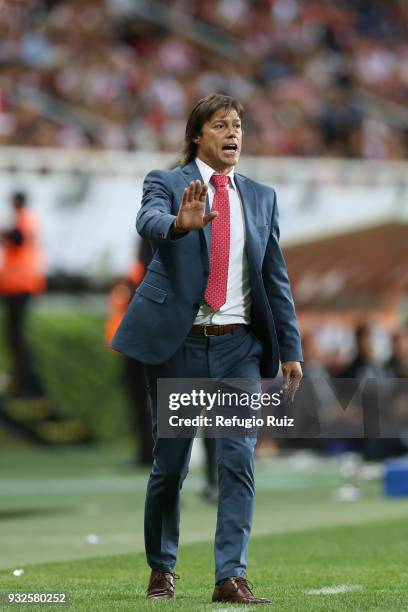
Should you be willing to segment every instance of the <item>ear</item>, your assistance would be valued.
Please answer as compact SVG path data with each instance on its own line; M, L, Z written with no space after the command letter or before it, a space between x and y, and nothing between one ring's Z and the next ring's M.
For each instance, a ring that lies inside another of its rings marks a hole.
M197 136L197 137L193 139L193 142L197 144L198 144L200 140L200 136Z

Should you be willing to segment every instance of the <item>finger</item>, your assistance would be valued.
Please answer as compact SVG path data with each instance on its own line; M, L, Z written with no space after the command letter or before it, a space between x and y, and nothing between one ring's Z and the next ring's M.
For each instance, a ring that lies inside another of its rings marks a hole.
M284 397L285 401L290 402L292 401L293 395L293 387L291 382L290 380L284 384L283 387L284 393Z
M290 380L289 387L290 401L293 402L295 395L299 387L299 381L295 378L293 378Z
M204 224L206 225L211 222L220 215L218 211L215 211L210 213L209 214L204 216L203 219Z
M195 180L194 193L194 198L195 200L199 200L202 187L202 185L200 181L198 179L196 182Z
M188 193L188 189L187 186L184 190L181 203L180 206L181 207L185 206L187 202Z
M300 386L301 381L301 377L294 375L290 380L288 386L288 391L289 401L293 403L295 398L295 396Z
M288 385L290 376L290 372L289 368L283 366L282 371L284 385L283 386L284 388Z
M204 184L201 190L201 192L199 196L199 200L203 202L205 201L207 195L208 189L208 185L206 184Z
M194 181L192 182L191 182L188 188L187 195L187 200L188 202L192 202L194 199L195 186Z

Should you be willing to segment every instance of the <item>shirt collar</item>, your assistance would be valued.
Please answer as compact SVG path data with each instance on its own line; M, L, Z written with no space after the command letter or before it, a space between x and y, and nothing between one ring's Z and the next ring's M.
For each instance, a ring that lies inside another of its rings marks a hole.
M203 161L196 156L195 161L203 180L204 184L209 184L211 178L213 174L216 174L216 171ZM234 169L232 169L227 175L230 179L231 186L236 189L234 177Z

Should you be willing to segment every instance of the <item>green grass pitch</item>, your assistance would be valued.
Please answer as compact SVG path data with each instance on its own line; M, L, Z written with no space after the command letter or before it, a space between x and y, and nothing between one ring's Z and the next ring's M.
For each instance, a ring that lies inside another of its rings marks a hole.
M146 602L145 591L148 574L143 553L142 520L146 472L128 471L121 465L125 456L109 449L86 451L35 452L24 449L4 451L0 463L0 591L68 592L70 600L70 609L81 612L166 609L185 610L234 610L239 606L210 603L213 586L212 540L215 522L215 509L203 503L198 494L202 484L202 475L194 471L188 477L183 494L180 554L176 570L179 577L176 602ZM305 466L277 459L257 464L257 499L253 533L250 546L248 576L255 586L255 593L273 599L271 609L296 611L337 610L387 611L408 609L408 499L390 500L382 497L379 482L363 482L361 499L352 503L339 503L332 495L341 482L336 461L313 462ZM62 610L64 606L15 606L19 609ZM26 571L17 578L11 572L19 567ZM339 592L321 593L325 587L337 588ZM89 543L89 534L97 535L97 544Z

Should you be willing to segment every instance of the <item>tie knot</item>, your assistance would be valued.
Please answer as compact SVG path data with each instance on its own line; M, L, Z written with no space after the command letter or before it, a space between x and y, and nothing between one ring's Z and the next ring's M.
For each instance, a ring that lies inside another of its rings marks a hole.
M218 174L213 174L210 179L216 190L220 188L225 188L228 186L229 180L229 176Z

